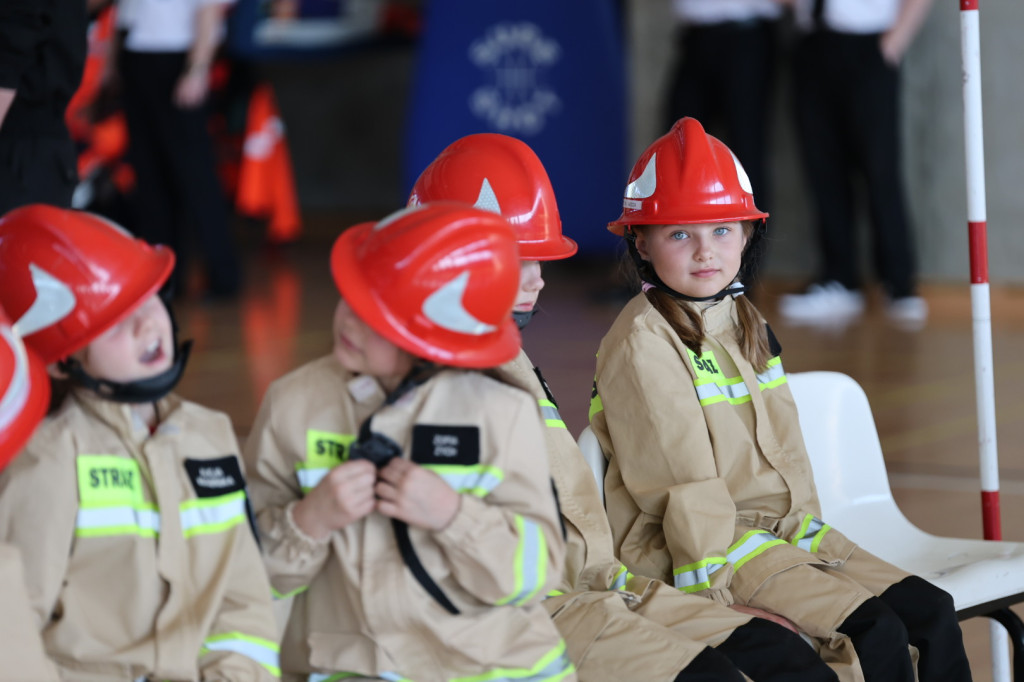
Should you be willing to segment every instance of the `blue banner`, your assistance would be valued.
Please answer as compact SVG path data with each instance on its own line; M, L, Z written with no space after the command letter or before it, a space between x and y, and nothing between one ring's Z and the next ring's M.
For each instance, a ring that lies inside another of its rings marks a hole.
M495 132L517 137L531 146L544 164L554 187L565 232L578 242L582 252L612 253L620 243L604 226L620 214L623 190L628 175L625 84L622 37L617 4L612 0L569 1L565 0L431 0L427 5L412 94L404 177L406 195L421 171L450 143L463 135L481 132Z

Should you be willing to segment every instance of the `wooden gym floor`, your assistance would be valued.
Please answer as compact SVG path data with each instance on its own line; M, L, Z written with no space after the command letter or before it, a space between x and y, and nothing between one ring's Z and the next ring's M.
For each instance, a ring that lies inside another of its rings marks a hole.
M903 331L890 325L873 299L864 317L842 330L786 326L774 310L778 293L796 288L799 283L769 280L755 292L755 300L782 342L786 371L833 370L851 375L865 388L875 416L895 497L906 516L923 530L941 535L981 538L977 434L970 302L968 283L926 284L921 289L931 308L930 320L921 331ZM327 265L331 239L350 223L330 217L313 223L302 241L273 251L256 245L261 239L255 232L242 236L247 283L237 300L210 302L188 296L175 307L185 336L196 341L180 394L230 415L241 441L248 435L265 388L273 379L330 350L332 313L338 298ZM625 300L616 280L617 263L577 258L545 265L540 310L524 334L524 346L548 379L569 429L576 435L585 427L597 345ZM997 287L992 291L992 319L1004 540L1024 541L1024 527L1014 523L1024 515L1024 356L1024 291ZM991 679L987 620L966 620L963 627L976 680Z

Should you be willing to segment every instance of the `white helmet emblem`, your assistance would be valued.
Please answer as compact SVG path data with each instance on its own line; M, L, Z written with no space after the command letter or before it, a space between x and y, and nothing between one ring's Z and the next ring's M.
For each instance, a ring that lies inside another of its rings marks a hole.
M656 162L657 153L653 153L641 175L635 180L627 185L625 192L625 198L630 199L643 199L651 197L657 189Z
M31 306L13 326L16 333L23 337L53 325L73 311L76 305L76 298L68 285L34 264L30 262L29 267L36 297Z
M499 203L487 178L484 178L482 182L478 197L473 207L492 212L501 215L501 208Z
M730 150L736 169L738 181L742 189L749 194L753 194L753 189L748 175L737 157Z
M465 309L462 301L469 281L469 271L463 271L462 273L438 289L425 299L421 308L424 315L434 323L447 330L474 336L478 336L495 331L497 327L481 321L477 319Z
M30 387L27 353L21 340L13 334L9 327L3 326L0 330L0 335L13 353L15 361L14 371L7 389L0 398L0 432L11 424L21 411L28 399Z

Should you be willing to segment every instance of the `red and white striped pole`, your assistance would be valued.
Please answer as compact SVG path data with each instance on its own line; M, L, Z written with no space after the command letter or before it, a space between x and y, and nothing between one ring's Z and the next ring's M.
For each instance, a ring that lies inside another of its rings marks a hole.
M990 294L988 263L980 52L979 0L959 0L960 7L968 226L976 393L983 530L985 540L1001 540L998 455L997 451ZM992 622L991 629L993 680L1010 680L1010 667L1006 633L998 623Z

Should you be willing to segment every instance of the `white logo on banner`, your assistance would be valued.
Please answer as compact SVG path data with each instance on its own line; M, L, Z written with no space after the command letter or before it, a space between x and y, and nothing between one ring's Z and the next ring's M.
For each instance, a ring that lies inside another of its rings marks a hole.
M543 130L548 117L561 109L561 100L555 91L544 82L545 72L560 60L561 47L554 39L545 37L539 26L529 22L503 22L491 26L483 36L472 43L468 51L469 60L483 72L492 75L493 82L479 86L470 94L469 105L471 112L501 132L525 135L536 134Z

